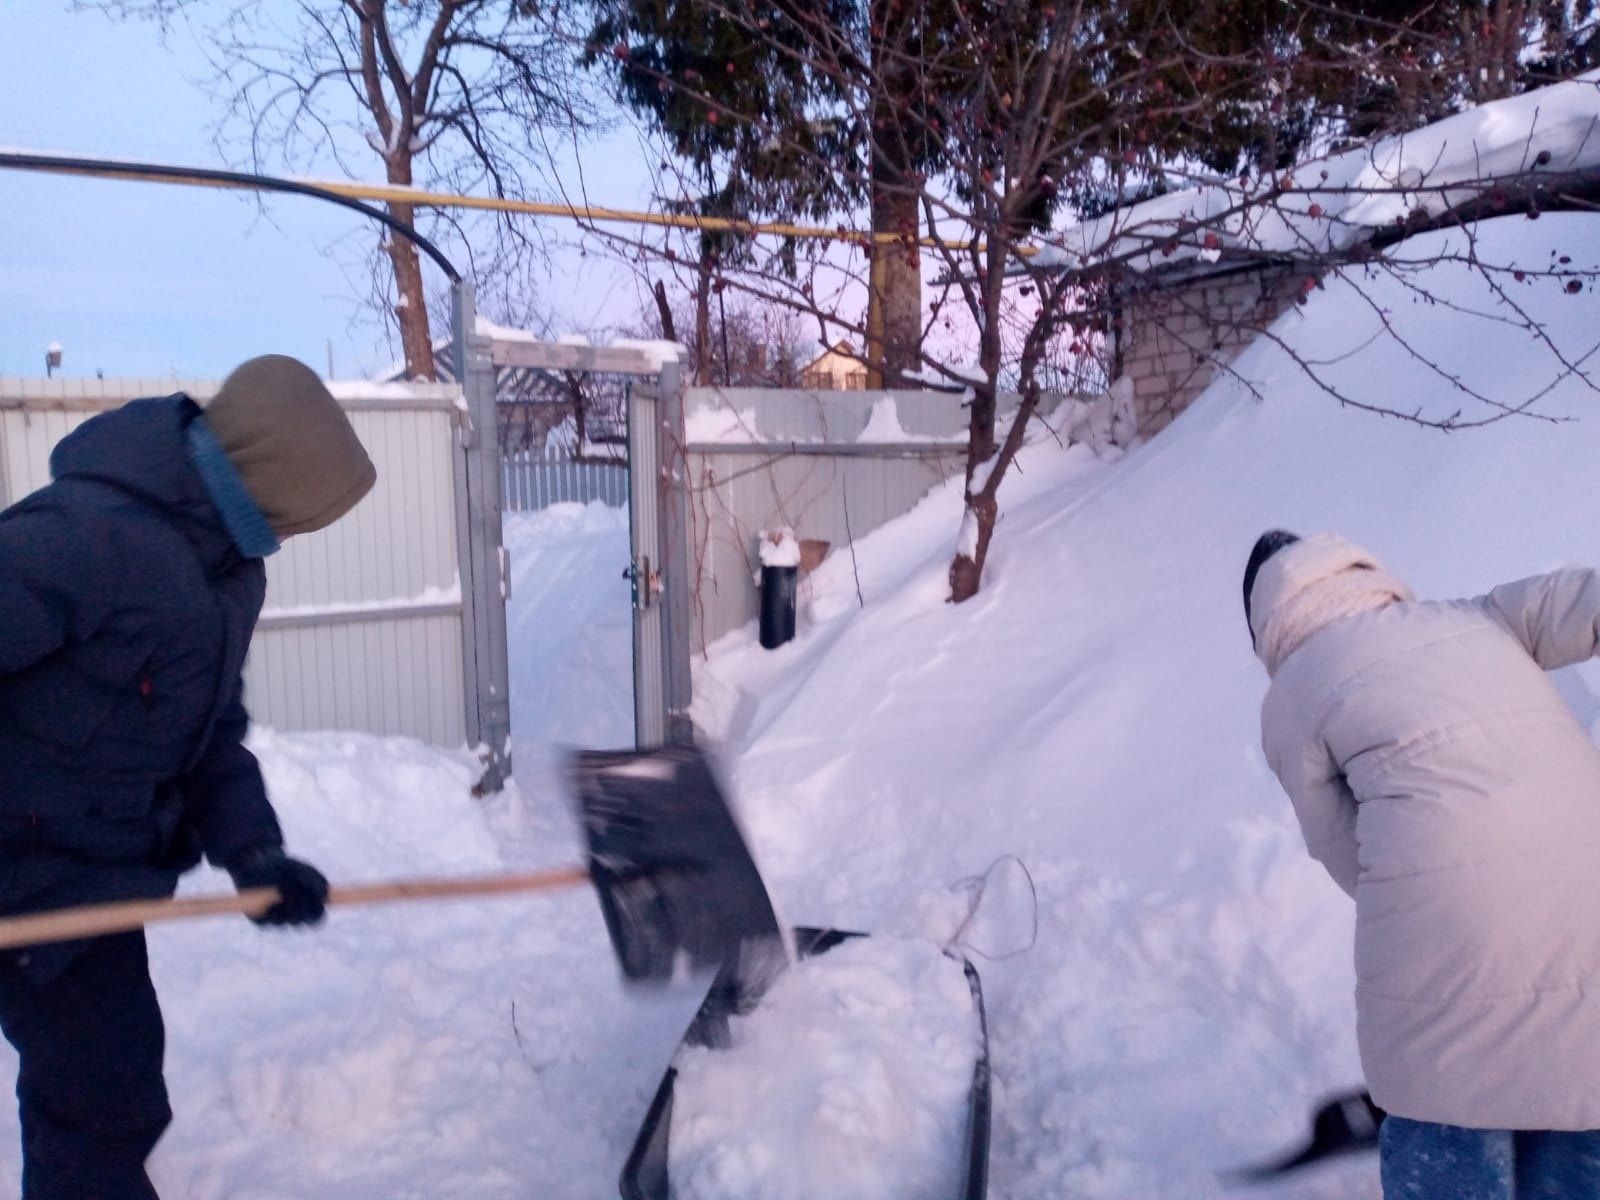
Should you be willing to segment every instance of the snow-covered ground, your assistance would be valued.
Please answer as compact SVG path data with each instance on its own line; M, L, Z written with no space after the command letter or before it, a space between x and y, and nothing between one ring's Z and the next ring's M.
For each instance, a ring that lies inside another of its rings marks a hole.
M797 642L765 653L746 630L716 645L695 679L701 717L722 730L731 781L774 894L790 921L945 940L967 917L973 876L989 875L980 910L961 939L985 979L994 1061L992 1196L1030 1200L1066 1195L1137 1200L1218 1196L1215 1169L1270 1153L1302 1132L1308 1105L1325 1091L1355 1084L1349 902L1309 859L1258 749L1256 716L1266 677L1251 655L1239 593L1244 556L1262 528L1336 529L1366 543L1425 595L1465 594L1566 561L1600 562L1593 465L1600 457L1598 400L1466 265L1446 262L1415 275L1445 302L1428 304L1392 276L1330 282L1239 361L1240 380L1223 378L1167 432L1115 462L1039 440L1003 488L1004 515L981 596L956 609L942 599L961 503L953 485L812 575ZM338 912L319 933L271 934L232 919L153 931L151 956L169 1020L169 1078L178 1115L151 1168L167 1200L600 1198L610 1194L626 1148L697 996L627 994L617 981L592 895L553 896ZM517 788L487 803L470 799L467 760L402 741L261 733L255 739L293 846L340 880L534 867L570 861L577 849L551 770L553 744L627 741L625 540L620 515L591 507L511 520ZM1421 360L1443 362L1492 399L1537 403L1563 424L1521 417L1450 436L1341 409L1291 357L1309 361L1352 399L1444 414L1464 404ZM1477 255L1535 270L1566 254L1576 269L1600 267L1595 218L1549 215L1483 225ZM1592 283L1570 296L1560 280L1502 281L1572 362L1600 341L1600 308ZM1377 1196L1375 1164L1354 1159L1264 1194L1296 1197ZM1582 667L1560 680L1586 723L1600 723L1600 670ZM0 1191L18 1185L10 1106L0 1119ZM1444 234L1411 245L1421 260ZM226 886L201 872L191 890Z

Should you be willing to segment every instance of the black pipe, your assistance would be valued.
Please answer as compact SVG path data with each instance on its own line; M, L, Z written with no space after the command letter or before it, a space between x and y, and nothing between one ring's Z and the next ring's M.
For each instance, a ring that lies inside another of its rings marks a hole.
M18 169L132 178L150 178L178 181L199 180L221 185L302 195L324 200L358 212L377 221L414 244L431 258L453 283L461 283L461 275L437 247L408 224L363 202L311 184L251 173L207 168L195 168L76 157L0 152L0 166Z

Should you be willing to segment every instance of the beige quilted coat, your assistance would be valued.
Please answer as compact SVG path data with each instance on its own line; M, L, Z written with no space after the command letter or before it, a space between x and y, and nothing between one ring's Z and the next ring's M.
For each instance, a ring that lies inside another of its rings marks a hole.
M1478 600L1420 603L1367 554L1339 538L1321 534L1286 547L1263 565L1252 592L1252 624L1258 651L1272 678L1261 715L1265 755L1293 802L1308 848L1357 903L1356 953L1358 1036L1367 1083L1378 1105L1408 1118L1479 1128L1571 1130L1600 1129L1600 754L1544 672L1594 656L1600 634L1600 573L1571 569L1499 587Z

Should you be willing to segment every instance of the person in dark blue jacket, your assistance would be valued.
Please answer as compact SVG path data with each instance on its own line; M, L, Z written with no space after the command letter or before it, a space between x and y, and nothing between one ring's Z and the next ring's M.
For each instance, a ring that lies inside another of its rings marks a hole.
M328 884L314 867L289 857L256 761L243 742L247 726L241 671L265 594L264 560L288 536L325 527L353 507L375 482L375 471L347 418L312 370L291 358L266 355L235 370L205 411L185 395L140 400L85 422L54 449L51 484L0 513L0 916L88 903L167 896L202 854L240 887L275 886L281 899L257 921L268 924L315 924L322 916ZM162 1071L164 1032L142 931L0 953L0 1029L18 1052L24 1200L149 1200L156 1197L144 1164L171 1117Z

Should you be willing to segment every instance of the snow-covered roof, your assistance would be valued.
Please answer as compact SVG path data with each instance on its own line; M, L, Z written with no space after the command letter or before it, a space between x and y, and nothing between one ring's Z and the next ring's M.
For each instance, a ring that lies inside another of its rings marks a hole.
M1426 127L1312 161L1264 178L1231 179L1166 194L1055 233L1032 263L1072 270L1115 264L1139 271L1208 264L1226 258L1318 259L1339 254L1413 220L1437 218L1511 186L1521 189L1543 176L1554 180L1600 173L1600 70L1523 94L1479 106Z

